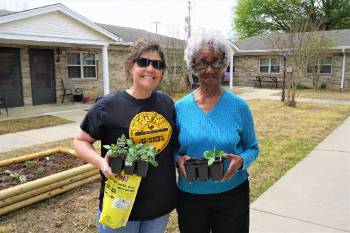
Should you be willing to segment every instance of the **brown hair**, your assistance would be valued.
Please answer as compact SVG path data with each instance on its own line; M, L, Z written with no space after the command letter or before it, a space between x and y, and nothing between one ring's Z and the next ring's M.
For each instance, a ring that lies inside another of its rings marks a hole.
M150 51L154 51L158 52L162 61L166 64L165 58L165 54L163 50L158 42L152 39L144 38L140 38L131 45L131 50L126 60L124 65L128 80L131 75L130 70L132 67L135 61L142 53Z

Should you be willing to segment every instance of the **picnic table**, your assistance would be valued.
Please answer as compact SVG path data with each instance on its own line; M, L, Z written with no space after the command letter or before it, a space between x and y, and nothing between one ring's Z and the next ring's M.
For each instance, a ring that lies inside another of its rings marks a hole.
M282 81L278 79L280 78L276 76L257 75L256 77L255 86L257 86L261 88L264 83L270 84L272 89L273 87L277 88L278 87L278 83Z

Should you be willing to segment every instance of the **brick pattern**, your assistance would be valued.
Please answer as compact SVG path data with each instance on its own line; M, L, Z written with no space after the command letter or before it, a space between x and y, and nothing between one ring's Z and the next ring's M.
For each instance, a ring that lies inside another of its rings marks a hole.
M235 57L235 64L234 85L247 86L254 86L256 76L259 75L259 57L269 57L265 55L264 56L250 55L240 55ZM327 84L326 89L339 89L341 81L342 75L342 71L343 55L340 53L333 54L332 74L324 74L320 75L320 82L326 82ZM346 53L346 57L344 89L350 89L350 53ZM308 87L312 87L312 75L305 72L305 78L302 78L300 84ZM280 69L280 73L275 75L283 77L283 61L281 58Z

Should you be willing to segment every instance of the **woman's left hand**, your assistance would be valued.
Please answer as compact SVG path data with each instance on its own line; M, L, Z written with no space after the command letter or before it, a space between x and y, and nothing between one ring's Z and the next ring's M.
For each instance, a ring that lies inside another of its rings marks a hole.
M243 161L242 157L234 154L225 154L224 157L231 160L229 165L228 169L224 175L222 179L222 181L225 181L231 178L234 173L242 166L243 162Z

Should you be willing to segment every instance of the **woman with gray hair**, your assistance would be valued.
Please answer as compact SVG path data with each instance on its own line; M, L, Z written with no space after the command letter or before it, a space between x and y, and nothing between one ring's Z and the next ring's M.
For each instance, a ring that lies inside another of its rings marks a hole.
M202 31L189 39L185 52L185 59L188 67L198 76L200 84L198 88L175 103L177 121L179 148L176 154L176 159L180 172L178 182L178 186L180 190L179 201L177 209L180 233L242 233L249 232L249 187L247 170L259 153L252 114L246 102L220 85L223 74L233 54L230 43L225 37L216 32L206 32ZM184 164L187 159L202 159L205 151L215 149L225 151L224 158L224 175L220 181L215 181L211 179L204 181L188 181Z

